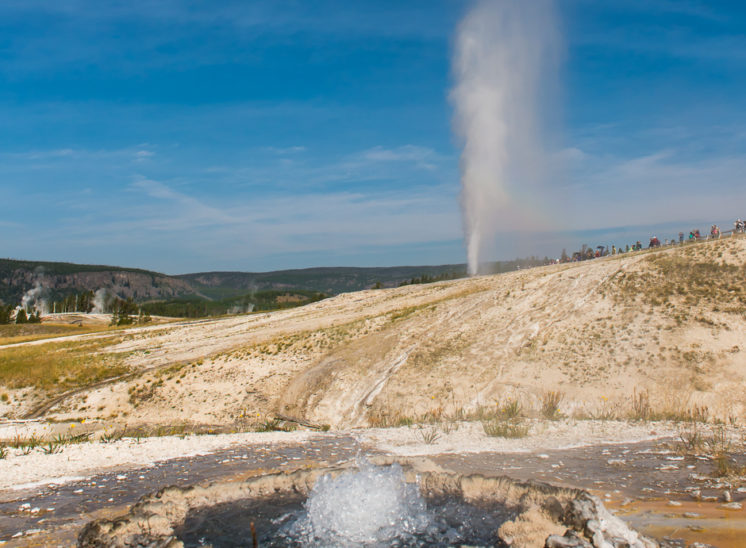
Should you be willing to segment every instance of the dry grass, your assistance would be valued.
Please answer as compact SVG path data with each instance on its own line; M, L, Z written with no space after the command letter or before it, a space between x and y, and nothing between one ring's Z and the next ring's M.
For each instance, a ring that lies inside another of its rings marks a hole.
M715 256L723 251L717 248L723 244L717 243L702 247L698 250L688 249L675 254L655 254L645 259L655 268L641 272L628 272L615 277L614 284L617 290L612 293L617 304L629 304L631 300L640 300L645 304L658 307L664 311L668 310L667 303L678 303L708 307L714 311L741 314L746 311L746 289L742 282L746 274L746 265L736 265L719 262ZM713 321L699 316L707 322Z
M49 391L60 391L85 386L109 378L118 376L128 372L121 355L100 352L106 347L118 341L110 339L92 341L54 342L47 344L0 349L0 385L10 388L23 388L30 387L43 389Z
M83 327L75 325L59 324L48 324L20 324L0 325L0 345L5 345L26 342L43 339L85 334L104 331L108 331L110 328L103 326L100 327L88 326Z
M515 438L522 438L528 435L529 427L519 420L508 420L492 419L494 420L482 421L482 424L485 434L492 437Z
M632 409L630 417L631 419L645 421L650 420L652 413L650 402L649 392L646 390L639 392L635 390L632 397Z
M548 391L543 394L542 401L541 413L544 418L551 420L557 420L562 416L559 410L559 405L563 398L563 394L558 391Z
M698 423L707 423L710 418L709 407L702 405L695 405L688 407L681 405L671 405L659 407L654 407L651 401L650 393L646 390L635 390L632 395L628 419L642 421L664 421Z
M714 464L714 476L719 477L740 477L746 474L746 467L738 465L732 457L734 451L733 442L725 426L719 426L709 432L697 423L693 423L679 431L679 438L674 447L680 455L707 455Z
M417 433L418 439L427 445L431 445L435 443L441 436L437 429L433 427L426 429L419 429Z

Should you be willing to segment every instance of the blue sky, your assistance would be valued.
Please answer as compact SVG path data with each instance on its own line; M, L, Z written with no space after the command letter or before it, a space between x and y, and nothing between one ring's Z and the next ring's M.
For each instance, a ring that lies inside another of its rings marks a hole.
M233 2L2 0L0 14L0 256L135 266L173 273L212 270L261 270L326 265L436 264L465 261L459 204L458 146L451 133L450 58L454 29L469 3L456 1L237 1ZM583 243L625 243L658 231L661 238L689 228L746 216L746 5L739 2L559 0L565 48L558 103L561 130L555 153L561 166L551 187L556 196L553 233L515 238L507 234L493 258L557 253Z

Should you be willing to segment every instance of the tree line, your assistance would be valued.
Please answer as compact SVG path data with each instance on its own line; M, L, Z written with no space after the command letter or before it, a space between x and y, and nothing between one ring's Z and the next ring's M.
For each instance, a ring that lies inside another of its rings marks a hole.
M27 313L24 309L20 309L15 315L13 313L16 309L16 307L9 305L0 305L0 324L9 324L13 323L20 324L28 324L41 323L41 317L39 311L34 311Z

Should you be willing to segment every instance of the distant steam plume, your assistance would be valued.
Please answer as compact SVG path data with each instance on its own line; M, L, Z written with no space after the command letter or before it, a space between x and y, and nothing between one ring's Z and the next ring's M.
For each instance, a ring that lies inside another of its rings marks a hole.
M93 306L92 313L103 314L106 312L108 296L108 292L106 288L100 288L95 292L93 302Z
M45 315L49 313L48 303L45 297L47 291L41 280L42 274L41 270L37 270L35 274L35 279L34 286L25 293L22 297L20 306L16 308L16 312L21 309L28 313L32 313L35 311L40 314Z
M560 43L553 0L477 0L459 25L454 49L453 68L456 82L450 96L455 108L454 129L463 141L461 163L462 201L469 272L474 275L489 251L493 249L500 231L535 226L535 221L541 216L536 198L540 195L547 168L543 130L546 102L555 87Z

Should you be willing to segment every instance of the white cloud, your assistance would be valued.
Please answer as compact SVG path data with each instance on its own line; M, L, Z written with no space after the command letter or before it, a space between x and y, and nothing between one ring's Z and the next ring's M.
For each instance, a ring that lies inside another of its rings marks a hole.
M571 185L562 190L568 193L569 202L573 202L571 227L581 229L669 222L686 219L710 219L714 222L743 215L743 205L746 201L746 187L743 183L743 175L746 171L746 158L742 156L692 157L673 149L666 149L635 157L623 158L595 156L585 153L581 162L576 163Z

